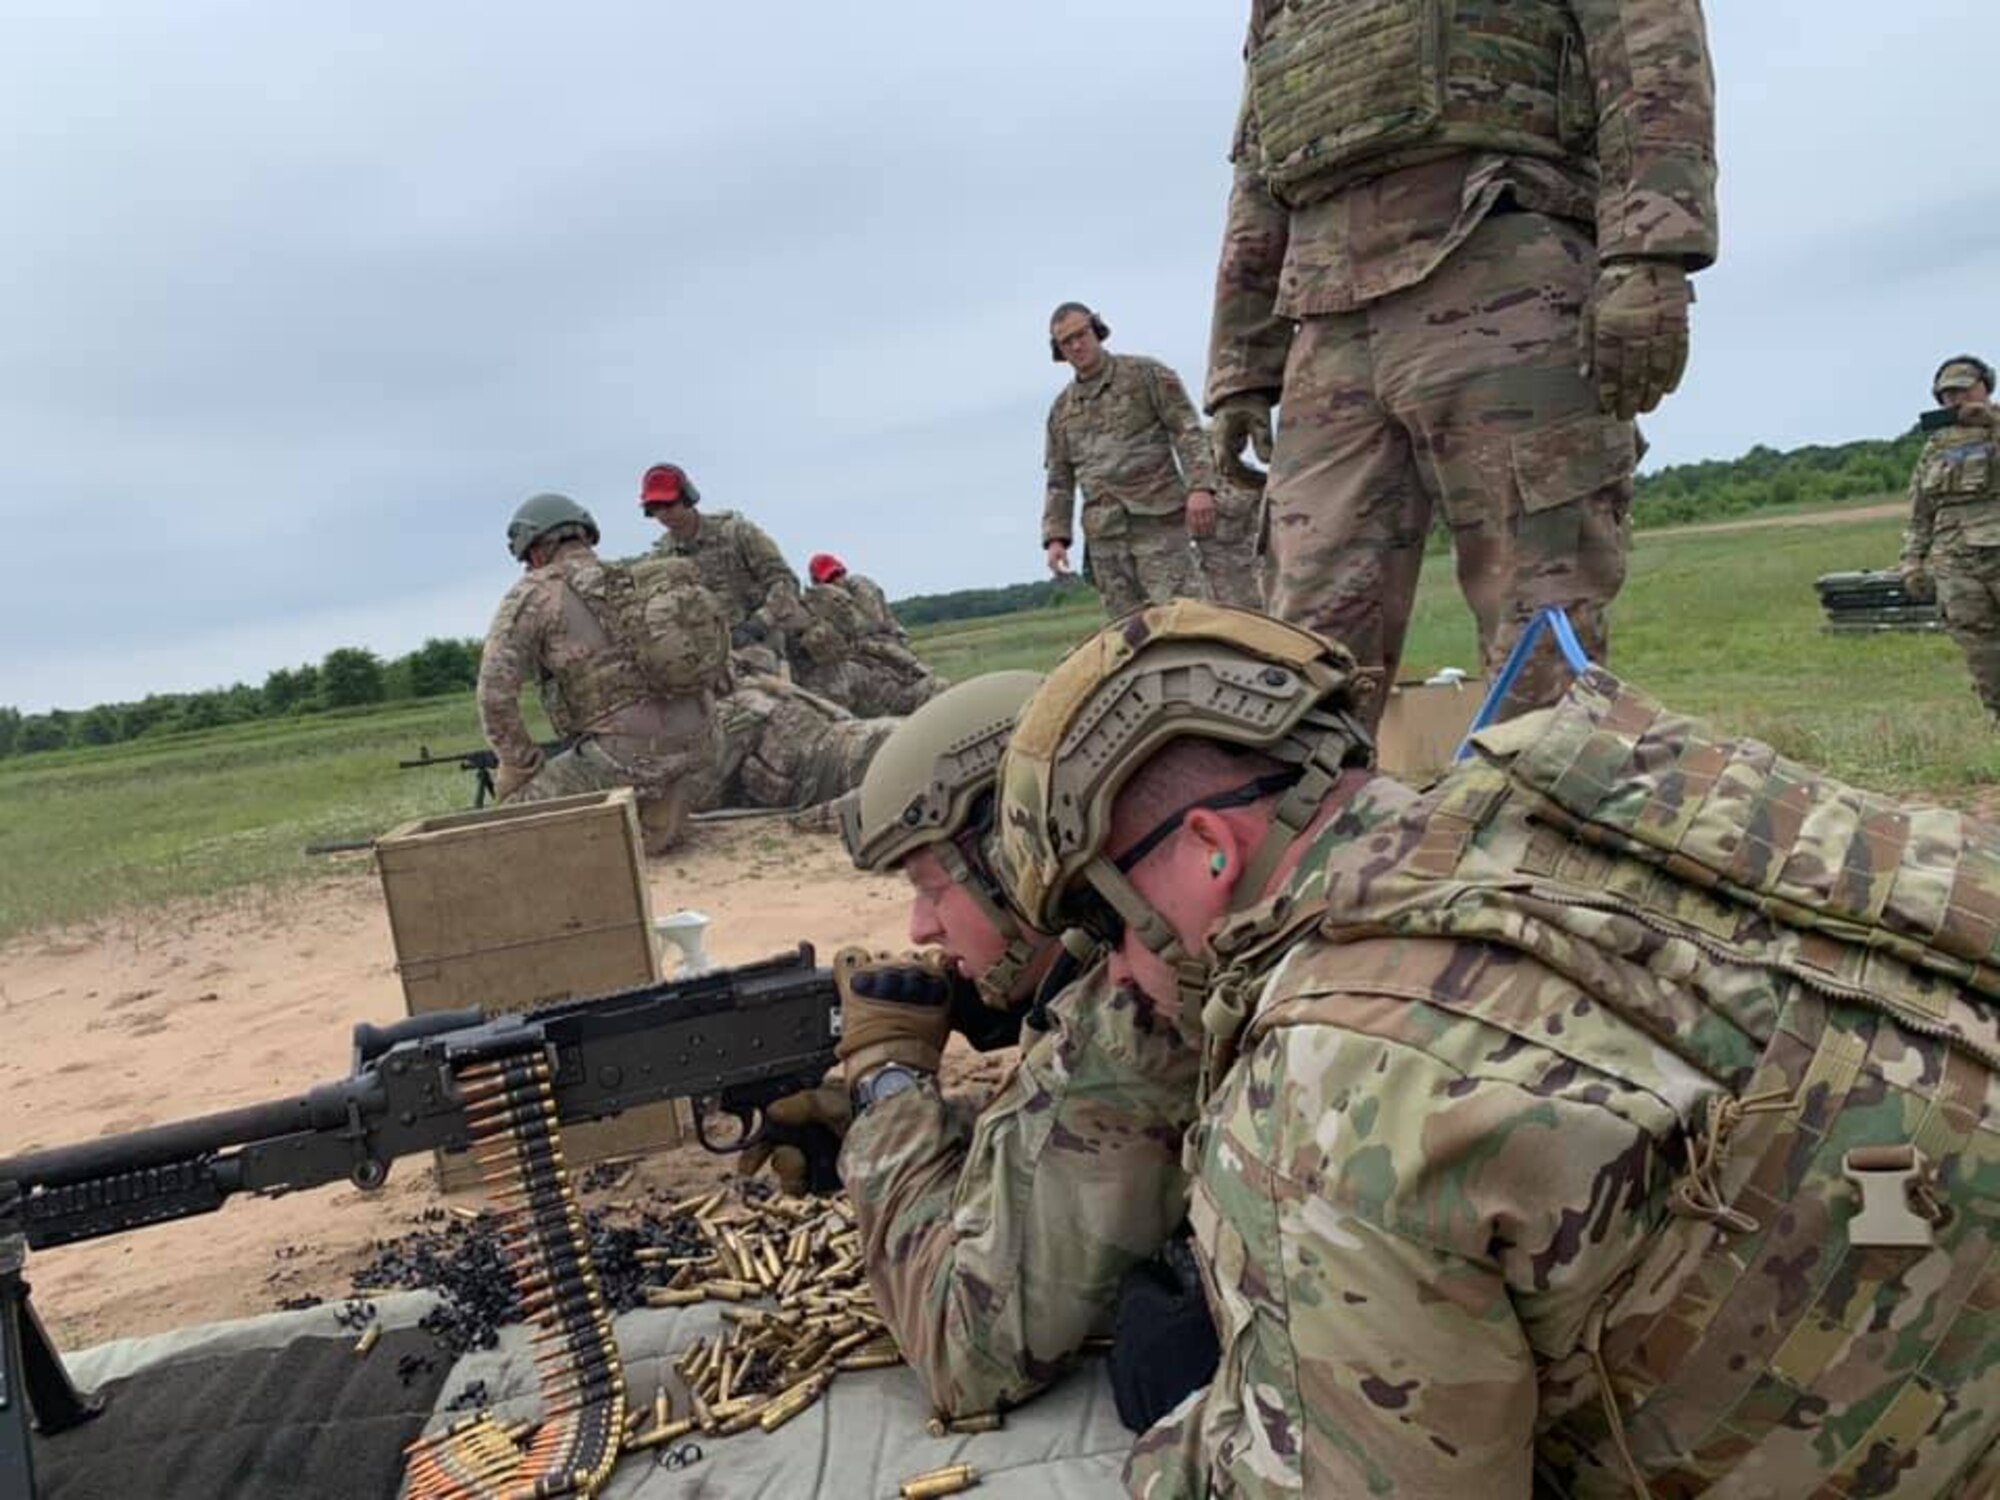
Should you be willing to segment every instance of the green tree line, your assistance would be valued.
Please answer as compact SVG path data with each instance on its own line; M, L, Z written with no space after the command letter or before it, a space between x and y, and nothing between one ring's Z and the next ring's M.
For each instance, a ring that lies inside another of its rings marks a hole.
M119 742L240 722L418 699L467 690L476 680L481 646L476 641L433 639L409 654L385 662L364 648L340 648L317 663L272 671L259 688L245 684L195 693L149 695L141 701L29 715L0 706L0 757ZM1860 440L1834 446L1807 446L1781 452L1761 444L1735 459L1675 465L1638 477L1635 496L1634 523L1645 528L1737 517L1767 509L1831 504L1903 491L1923 441L1915 426L1898 438ZM895 602L894 611L907 627L1041 610L1076 596L1077 586L1046 580L915 596Z
M468 690L476 682L482 648L478 641L431 638L413 652L385 661L366 648L344 647L329 652L320 662L272 670L260 687L238 682L230 687L190 693L151 694L136 702L100 704L81 711L57 709L41 714L24 714L12 707L0 707L0 758L63 749L99 746L262 719L274 719L433 697Z

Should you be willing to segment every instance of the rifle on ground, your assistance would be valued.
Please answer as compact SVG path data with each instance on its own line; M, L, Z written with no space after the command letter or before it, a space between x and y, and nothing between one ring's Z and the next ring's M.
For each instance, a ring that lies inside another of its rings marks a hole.
M27 1250L63 1245L214 1211L237 1192L273 1196L345 1180L370 1191L382 1187L396 1158L436 1149L463 1152L471 1146L478 1103L459 1087L460 1073L511 1060L546 1059L555 1118L564 1124L603 1118L649 1102L693 1100L697 1138L710 1151L725 1152L778 1137L804 1150L815 1188L833 1188L838 1143L830 1132L798 1133L765 1124L763 1108L784 1095L818 1085L834 1060L841 1006L832 971L817 967L810 943L790 955L593 999L485 1019L476 1009L419 1016L385 1027L356 1025L350 1073L296 1097L0 1161L0 1500L33 1496L28 1412L46 1434L61 1431L93 1416L100 1406L77 1392L32 1307L21 1275ZM717 1132L723 1116L733 1117L736 1130Z
M482 808L497 796L493 773L499 766L498 753L488 747L466 752L450 752L434 755L426 744L420 744L418 758L399 760L398 769L404 770L449 765L474 773L476 780L474 809ZM572 740L562 739L539 743L545 756L554 756L572 748Z

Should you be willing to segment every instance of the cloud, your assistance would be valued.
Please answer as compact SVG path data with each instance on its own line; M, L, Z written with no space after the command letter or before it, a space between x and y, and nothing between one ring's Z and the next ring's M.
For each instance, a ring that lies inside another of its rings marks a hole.
M12 297L0 358L1 520L33 566L17 566L0 610L9 643L0 700L34 710L223 683L354 643L407 651L428 634L476 635L514 572L500 539L519 498L561 488L596 508L614 552L651 541L635 503L636 474L659 457L687 463L713 504L749 510L795 558L831 547L899 594L1019 580L1036 573L1042 416L1061 379L1041 343L1048 308L1076 295L1102 306L1122 346L1163 356L1199 388L1239 73L1241 9L1192 1L942 9L895 0L872 6L661 7L611 1L557 12L444 0L418 7L302 8L197 0L161 7L65 0L0 21L0 126L13 146L0 274ZM1758 441L1842 440L1905 426L1939 352L1995 344L1981 286L2000 268L2000 217L1974 140L1937 101L1984 97L1969 6L1912 0L1889 13L1770 1L1710 8L1722 99L1725 259L1703 279L1690 381L1650 427L1654 463L1729 454Z

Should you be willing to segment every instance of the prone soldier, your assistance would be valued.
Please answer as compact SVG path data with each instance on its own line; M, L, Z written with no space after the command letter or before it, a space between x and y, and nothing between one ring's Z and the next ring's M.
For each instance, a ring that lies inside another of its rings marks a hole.
M857 785L878 749L900 721L890 718L857 718L839 705L795 685L776 674L777 659L763 646L736 652L732 687L714 706L721 748L713 763L691 776L689 793L694 811L731 807L807 809L821 807Z
M1555 707L1483 731L1475 759L1420 796L1374 774L1345 649L1269 618L1183 603L1145 611L1077 647L1024 709L1002 764L998 871L1016 910L1044 928L1076 922L1114 946L1110 973L1203 1028L1202 1110L1186 1141L1196 1248L1222 1348L1217 1374L1138 1441L1125 1475L1134 1496L1422 1495L1987 1494L2000 1479L2000 1355L1986 1323L1997 1247L1990 1185L2000 1173L1991 910L2000 897L2000 831L1937 809L1908 809L1677 716L1593 666Z
M1114 989L1099 955L1074 952L1018 922L988 869L996 765L1018 708L1041 680L1035 673L998 672L957 684L918 710L888 739L857 790L841 802L843 832L858 869L902 872L911 887L909 939L944 956L943 966L907 954L835 966L843 997L844 1086L776 1106L777 1119L796 1109L824 1123L851 1114L840 1171L854 1203L877 1305L940 1412L969 1417L1025 1400L1052 1382L1089 1336L1107 1330L1122 1275L1157 1250L1183 1216L1185 1185L1178 1168L1178 1139L1192 1116L1196 1053L1187 1031L1168 1023L1136 992ZM937 1077L947 1032L968 1009L1011 1018L1020 1035L1020 1062L974 1120L944 1100Z

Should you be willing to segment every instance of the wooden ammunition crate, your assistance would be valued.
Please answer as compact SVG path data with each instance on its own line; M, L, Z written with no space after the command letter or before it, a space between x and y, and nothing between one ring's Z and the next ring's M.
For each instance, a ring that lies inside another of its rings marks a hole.
M660 977L635 801L629 788L459 813L407 823L376 841L376 857L409 1015L474 1007L489 1015L650 984ZM677 1144L682 1132L673 1104L663 1102L604 1121L565 1128L565 1154L573 1167ZM438 1155L439 1183L447 1193L469 1188L479 1180L469 1157Z
M1466 679L1457 683L1404 682L1393 686L1377 732L1377 764L1383 772L1414 787L1422 787L1443 775L1484 699L1488 684L1481 680Z

